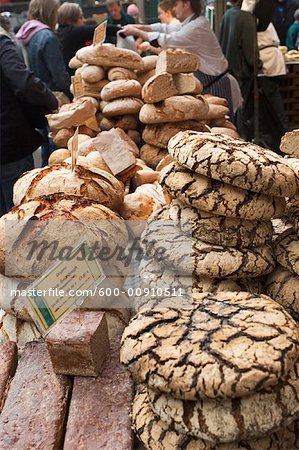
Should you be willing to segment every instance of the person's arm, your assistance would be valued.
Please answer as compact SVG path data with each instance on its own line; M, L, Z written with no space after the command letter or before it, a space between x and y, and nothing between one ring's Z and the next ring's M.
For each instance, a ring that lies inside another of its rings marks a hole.
M62 91L68 96L70 96L70 76L66 69L64 60L63 56L58 39L52 32L44 47L44 61L51 75L51 78L55 87L53 90Z
M131 36L131 35L142 38L144 42L147 41L152 42L157 41L160 47L181 47L181 44L184 40L183 36L185 36L188 32L185 27L183 33L181 29L181 24L178 24L178 31L170 33L165 33L155 30L148 32L144 31L136 26L128 25L122 28L121 32L127 36ZM157 24L161 30L167 30L167 24Z
M86 25L75 27L72 30L73 35L76 40L82 42L82 46L83 46L85 42L90 41L93 39L94 32L97 27L100 24L96 24L94 25ZM106 33L107 37L116 36L118 31L120 30L120 26L119 25L107 24L107 26Z
M252 68L254 67L256 63L255 58L258 58L257 36L256 23L254 17L250 13L246 13L246 20L243 20L241 29L242 29L241 43L244 57L248 66Z
M8 37L4 37L1 39L0 52L0 61L2 73L14 94L21 101L32 105L39 106L49 112L53 111L58 108L58 102L56 98L43 82L34 75L27 67L18 52L14 43Z

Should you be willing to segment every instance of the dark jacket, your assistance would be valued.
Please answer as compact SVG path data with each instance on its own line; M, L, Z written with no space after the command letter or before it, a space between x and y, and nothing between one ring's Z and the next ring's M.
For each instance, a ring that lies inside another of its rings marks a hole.
M92 43L94 31L97 25L86 25L80 26L64 25L60 25L56 32L62 48L64 59L65 64L70 75L74 75L75 70L69 68L68 64L72 57L74 57L77 51L84 46ZM117 31L120 29L118 26L112 25L108 25L106 33L107 37L116 38Z
M120 20L115 20L109 15L107 20L109 25L118 25L121 27L122 27L129 24L135 24L135 21L133 17L123 12L121 12L121 16ZM116 44L117 38L116 36L107 35L105 43L106 42L114 44Z
M273 22L274 27L275 27L280 40L280 45L286 45L286 40L287 32L289 28L294 21L294 13L298 7L295 1L291 0L285 0L281 2L276 1L276 8L274 17Z
M251 13L241 10L237 7L233 7L225 13L221 24L220 35L220 42L223 52L229 63L229 70L237 79L241 84L243 79L249 79L252 75L255 59L255 54L258 59L256 24L254 19Z
M15 45L10 38L2 34L0 37L0 73L1 95L0 124L1 124L0 157L1 157L0 164L6 164L10 162L16 161L30 154L37 149L43 140L40 135L34 128L37 127L46 126L46 121L44 115L54 110L58 107L58 103L55 97L42 81L35 77L33 73L27 68L17 50Z

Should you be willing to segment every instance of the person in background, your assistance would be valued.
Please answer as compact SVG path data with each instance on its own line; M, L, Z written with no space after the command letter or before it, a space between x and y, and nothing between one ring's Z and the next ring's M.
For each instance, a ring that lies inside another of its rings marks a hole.
M223 54L216 36L211 29L209 23L205 17L201 15L202 11L201 5L198 0L177 0L174 5L174 12L180 23L170 29L168 24L157 23L150 25L127 25L120 31L126 35L131 35L141 37L144 41L148 41L152 45L163 49L172 48L181 48L198 55L200 59L200 70L194 74L202 82L204 89L203 93L209 93L227 99L232 117L233 113L232 95L230 78L228 75L228 63Z
M52 112L57 109L58 105L56 98L43 82L37 78L26 66L15 44L8 33L0 26L0 68L1 90L0 120L1 124L0 155L0 215L4 214L13 206L12 195L14 183L24 172L33 169L34 165L32 153L40 146L43 141L42 137L36 129L46 124L45 114Z
M59 4L57 0L31 0L29 4L29 10L28 12L29 20L21 27L16 36L23 46L25 54L25 61L27 58L29 68L33 71L35 75L43 81L50 90L62 92L70 98L70 93L69 89L71 80L66 68L61 47L57 37L54 32L57 22L57 15ZM41 129L45 142L42 146L42 166L47 165L49 156L55 148L52 140L49 136L49 132L48 128Z
M134 18L128 14L125 13L122 9L122 8L120 0L107 0L107 4L106 2L108 12L108 16L107 20L108 25L115 25L124 26L128 24L135 24ZM117 37L115 36L107 36L105 42L111 43L115 45L116 45Z
M129 15L132 17L133 17L135 23L137 24L141 24L142 22L140 15L140 12L138 6L134 3L132 3L128 5L127 10L127 15Z
M294 14L294 22L289 28L287 33L286 44L288 48L288 50L298 50L297 41L298 41L299 33L299 9L297 9Z
M225 56L228 61L230 73L238 80L243 97L246 98L252 85L252 74L258 58L256 22L253 16L250 12L242 11L240 8L243 0L231 0L232 7L224 14L221 24L219 39L222 50Z
M75 70L69 68L68 65L71 58L75 56L76 53L80 48L92 43L94 31L98 24L96 23L87 26L81 7L75 3L65 2L58 8L58 24L57 35L62 47L65 64L70 75L74 75ZM107 36L114 37L116 38L117 31L119 31L119 26L113 25L107 25Z
M276 6L275 13L273 21L273 24L280 40L280 45L286 45L286 40L287 32L294 20L294 14L298 6L294 0L276 0Z

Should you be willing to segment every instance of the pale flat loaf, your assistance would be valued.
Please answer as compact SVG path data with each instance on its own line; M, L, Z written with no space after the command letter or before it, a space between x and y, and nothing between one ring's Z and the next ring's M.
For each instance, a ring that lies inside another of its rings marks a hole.
M142 98L145 103L156 103L178 94L178 91L174 83L172 75L165 72L164 73L156 74L154 76L147 80L142 89Z
M111 117L124 115L129 114L138 114L141 109L143 105L143 101L140 99L132 97L123 97L125 98L116 99L109 103L105 105L102 111L105 117Z
M198 55L191 53L181 49L168 49L162 51L159 55L156 67L156 73L167 72L172 74L183 73L189 73L197 71L200 67L200 63Z
M143 63L142 59L139 54L133 51L127 49L123 49L108 45L97 45L95 46L83 47L77 51L76 55L77 59L78 59L84 63L87 63L91 65L95 65L109 67L121 67L136 70L143 68Z
M101 92L101 96L102 100L107 101L111 101L118 98L127 97L135 97L140 98L141 94L141 87L140 83L136 80L116 80L110 82L103 88Z
M150 124L170 122L177 122L189 120L195 120L199 121L205 119L208 114L209 107L203 98L195 98L191 96L183 95L185 96L174 96L167 99L163 102L156 104L145 104L141 109L139 116L141 123Z
M83 67L80 73L81 76L84 81L90 83L97 83L103 79L105 78L105 72L103 68L98 66L92 65L88 65Z

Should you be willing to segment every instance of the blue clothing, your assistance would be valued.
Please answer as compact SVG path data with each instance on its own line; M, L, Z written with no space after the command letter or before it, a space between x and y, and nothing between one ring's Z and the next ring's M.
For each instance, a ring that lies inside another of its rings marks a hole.
M70 96L69 92L70 82L70 77L66 69L61 47L57 37L51 29L42 29L32 36L26 47L27 49L30 68L38 78L40 78L47 86L47 87L53 91L61 91Z
M299 34L299 21L298 23L297 21L293 23L288 30L287 34L286 43L288 50L297 50L297 42Z

